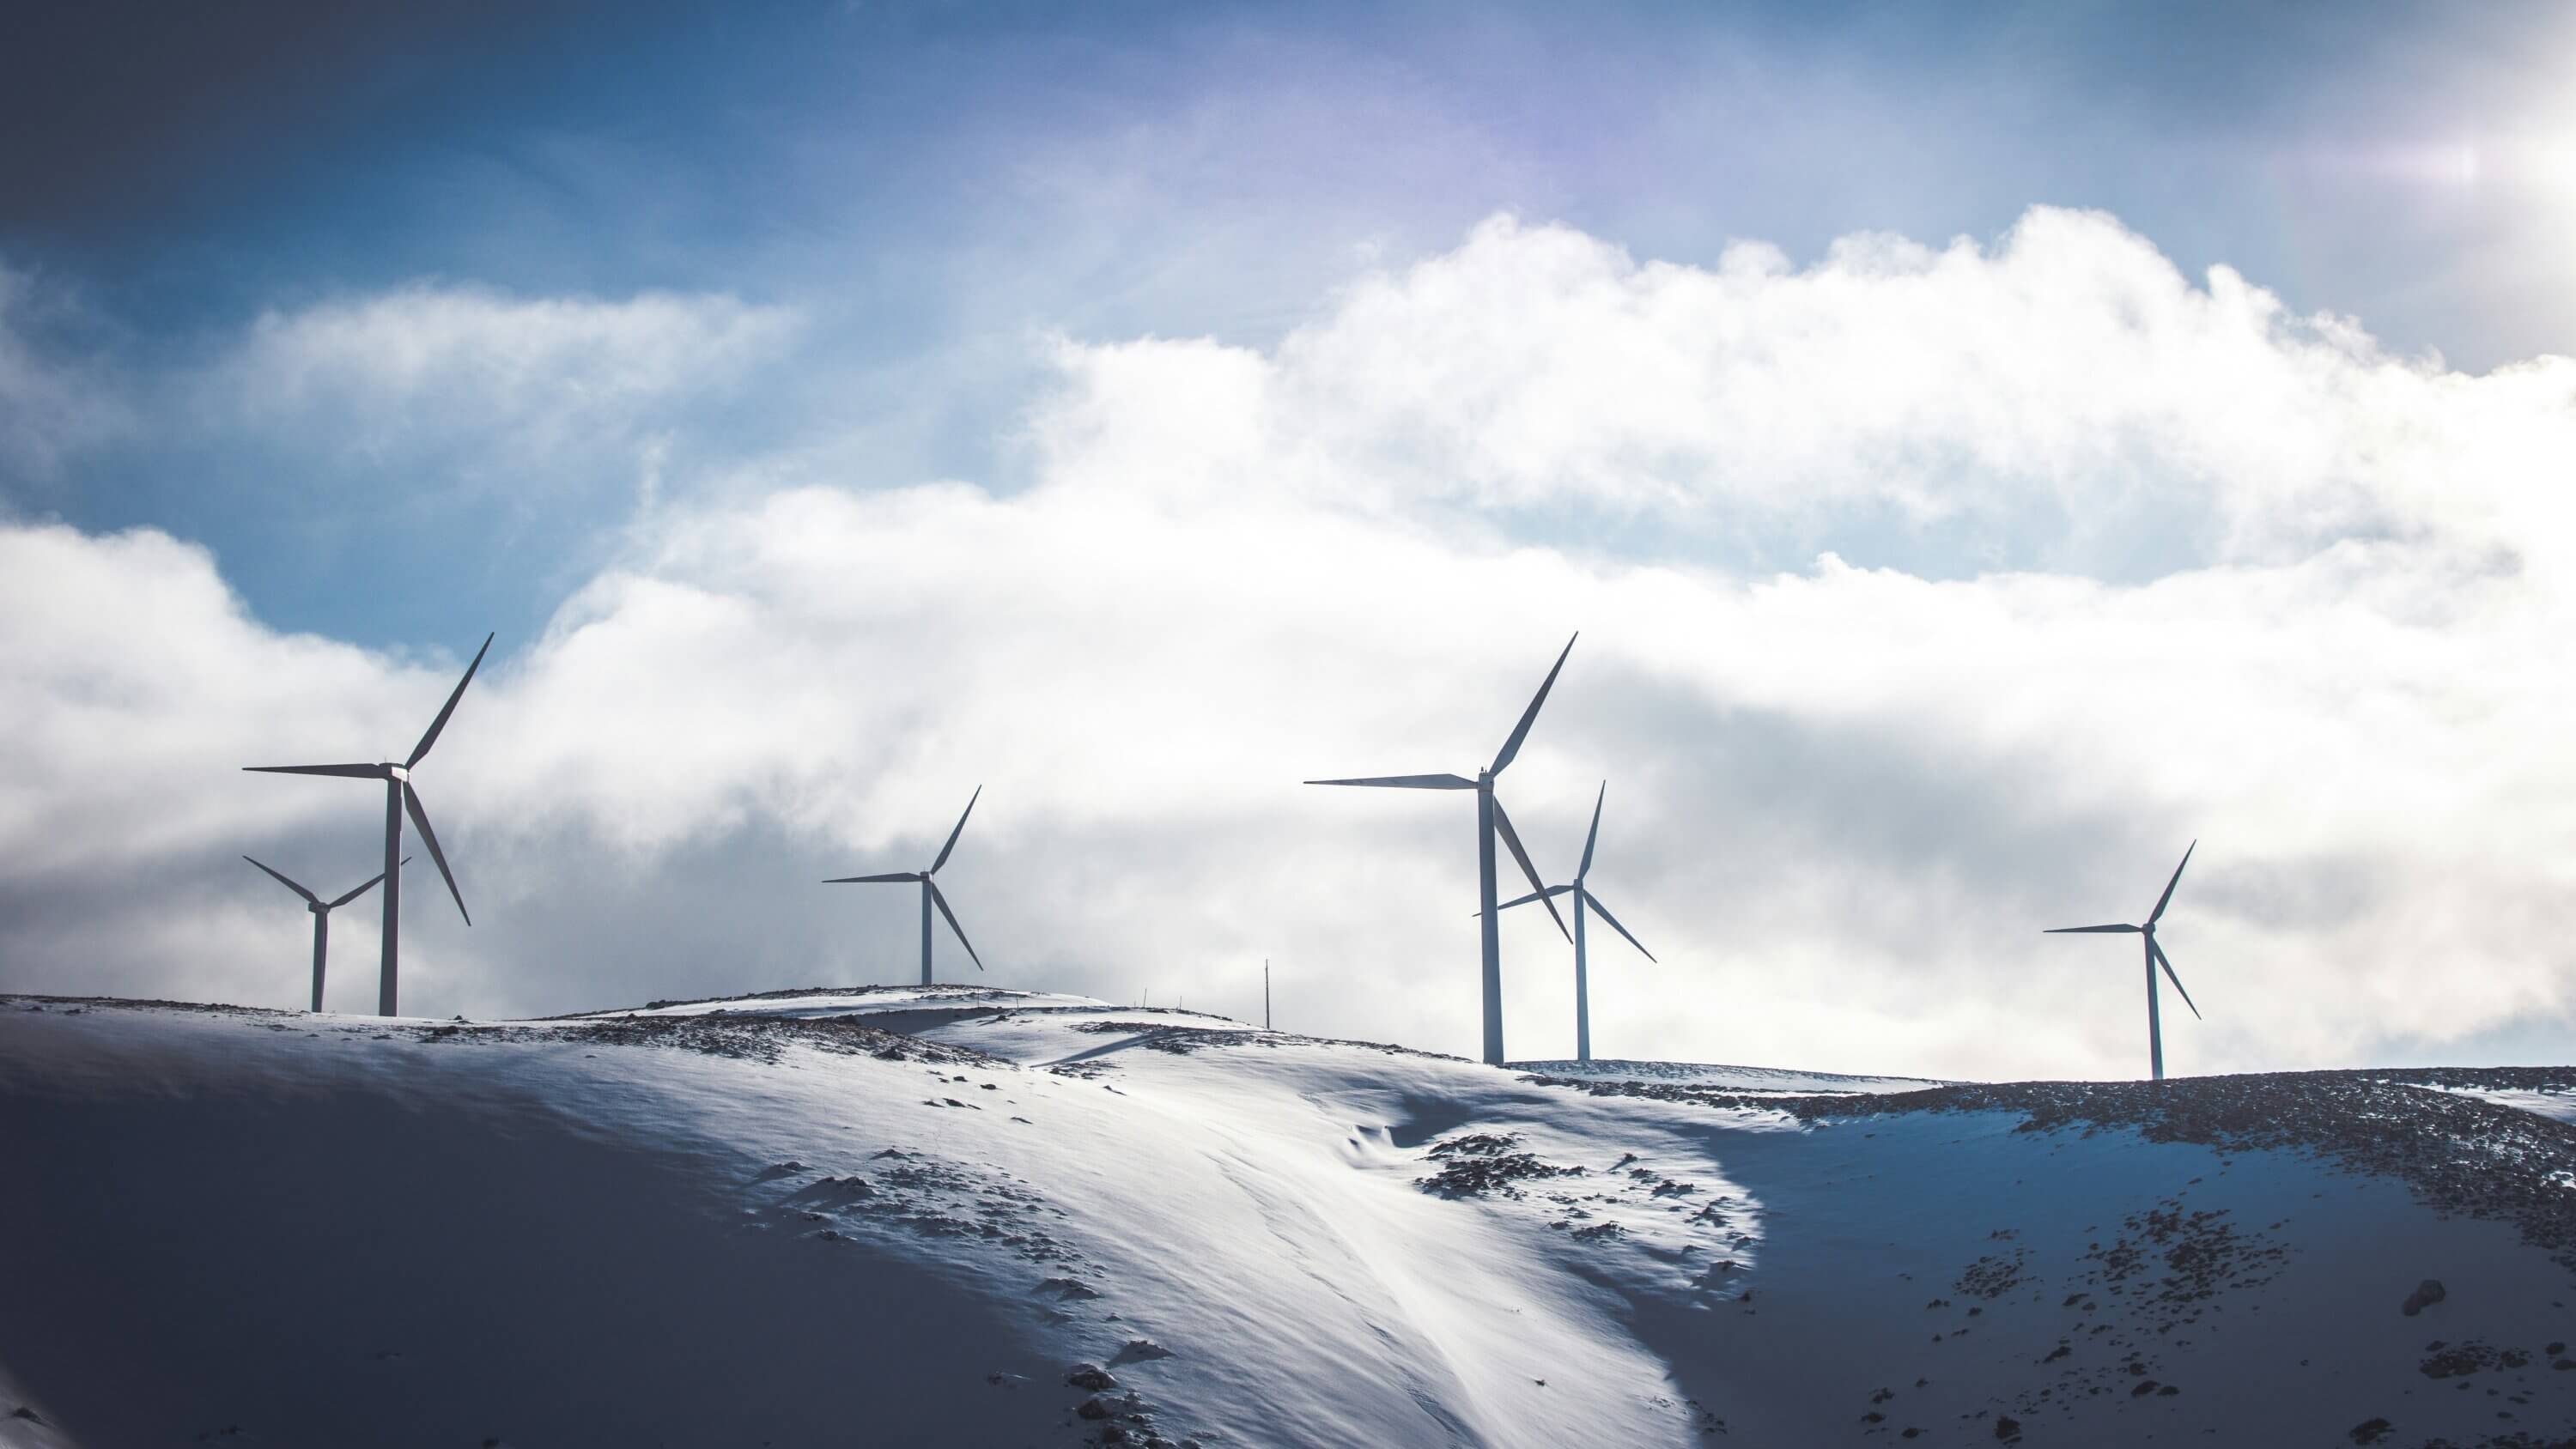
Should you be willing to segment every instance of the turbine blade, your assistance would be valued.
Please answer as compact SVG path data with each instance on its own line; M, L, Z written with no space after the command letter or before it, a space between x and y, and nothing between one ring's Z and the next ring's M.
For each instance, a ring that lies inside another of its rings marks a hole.
M929 890L933 901L962 945L966 948L980 971L984 970L980 959L962 929L948 904L934 882L929 882Z
M2157 923L2167 906L2196 845L2196 839L2189 847L2148 919L2148 926Z
M310 903L318 905L319 901L310 891L274 869L245 854L242 858L254 865Z
M1593 858L1603 804L1606 799L1606 780L1596 798L1596 807L1576 875L1578 881L1587 875Z
M896 882L917 882L922 879L922 873L912 872L896 872L845 878L832 878L821 883L873 883Z
M1548 890L1533 866L1499 799L1495 798L1492 803L1494 824L1514 859L1569 943L1572 938L1562 916L1557 910Z
M1303 782L1312 785L1364 786L1427 789L1475 789L1475 783L1454 774L1424 774L1418 775L1312 780Z
M934 873L945 864L962 832L965 823L981 793L979 785L949 838L926 874Z
M242 767L248 772L290 773L294 774L379 779L385 778L386 765L378 764L340 764L272 767Z
M466 922L470 927L471 921L444 855L415 790L405 781L402 787L407 813L420 835Z
M2167 978L2192 1011L2196 1019L2203 1019L2180 981L2171 963L2153 937L2148 937L2149 946L2157 961L2163 968Z
M2137 933L2141 931L2141 927L2134 925L2118 925L2100 925L2077 928L2053 928L2043 932L2052 934L2061 933Z
M1653 963L1656 959L1607 909L1593 893L1586 889L1583 893L1583 900L1621 935Z
M487 632L487 637L465 674L405 763L407 769L418 764L432 748L476 671L494 636Z
M1497 907L1497 911L1506 910L1551 896L1561 895L1573 889L1571 886L1561 885L1547 888L1544 892L1533 892L1502 903ZM1471 918L1480 918L1484 912L1480 910L1471 914Z
M337 909L362 895L377 884L385 877L380 871L376 876L372 877L362 885L351 890L330 902L325 909Z
M1490 767L1489 773L1498 775L1512 762L1534 722L1580 631L1570 640Z

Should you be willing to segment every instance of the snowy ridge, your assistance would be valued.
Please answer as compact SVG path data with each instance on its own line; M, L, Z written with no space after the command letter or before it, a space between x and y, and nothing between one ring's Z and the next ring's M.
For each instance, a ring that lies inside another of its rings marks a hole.
M1634 1061L1597 1058L1591 1061L1547 1060L1510 1063L1512 1069L1544 1077L1583 1080L1667 1082L1715 1087L1745 1093L1823 1094L1904 1092L1950 1084L1941 1080L1890 1076L1863 1076L1701 1063Z
M0 998L0 1135L27 1190L0 1190L0 1243L20 1244L0 1306L0 1365L43 1405L53 1444L603 1444L1342 1445L2555 1443L2576 1432L2576 1296L2550 1212L2576 1127L2466 1097L2327 1073L2169 1083L1964 1085L1873 1095L1821 1086L1856 1079L1698 1067L1560 1083L1399 1048L1308 1040L1204 1016L961 987L785 994L535 1022L438 1022ZM2426 1278L2445 1292L2411 1317L2400 1307Z

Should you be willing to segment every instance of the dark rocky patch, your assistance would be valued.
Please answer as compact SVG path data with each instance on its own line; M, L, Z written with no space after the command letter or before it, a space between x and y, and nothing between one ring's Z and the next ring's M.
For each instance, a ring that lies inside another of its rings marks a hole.
M1416 1186L1424 1192L1452 1199L1500 1193L1507 1196L1519 1195L1510 1185L1518 1181L1585 1175L1586 1170L1580 1165L1561 1167L1546 1163L1532 1154L1509 1150L1518 1145L1517 1137L1494 1134L1466 1134L1432 1144L1427 1155L1444 1164L1436 1174L1416 1180ZM1576 1236L1606 1236L1588 1228L1577 1230Z
M736 1058L776 1063L790 1044L843 1055L867 1055L883 1060L980 1067L1000 1071L1016 1070L1014 1064L975 1051L930 1042L864 1024L860 1019L847 1017L799 1017L728 1012L720 1016L627 1016L576 1019L546 1031L507 1027L467 1028L495 1040L494 1033L518 1033L525 1037L615 1045L677 1048ZM432 1028L432 1034L457 1034L458 1027Z

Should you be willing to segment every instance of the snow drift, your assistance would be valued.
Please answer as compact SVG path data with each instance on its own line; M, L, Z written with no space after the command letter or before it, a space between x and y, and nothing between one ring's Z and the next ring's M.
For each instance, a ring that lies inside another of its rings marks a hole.
M991 990L905 987L782 993L532 1022L395 1021L166 1003L0 999L0 1445L1156 1444L1246 1445L2559 1443L2575 1435L2576 1129L2545 1111L2576 1073L2303 1074L2134 1084L1938 1084L1648 1062L1501 1070L1388 1046L1312 1040L1199 1015Z

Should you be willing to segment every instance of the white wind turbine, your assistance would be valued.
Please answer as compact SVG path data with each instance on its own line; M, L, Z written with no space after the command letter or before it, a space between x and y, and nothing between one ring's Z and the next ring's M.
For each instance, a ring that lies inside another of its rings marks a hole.
M409 775L428 754L455 709L494 637L488 634L472 663L410 755L400 765L388 762L243 768L251 771L385 780L387 786L385 835L379 1015L397 1015L401 837L406 812L421 837L468 926L471 922L455 881Z
M385 877L382 872L330 902L324 902L303 886L269 866L245 854L243 858L304 899L314 919L313 940L313 963L310 1011L320 1012L323 1007L329 912L357 898Z
M918 882L921 888L921 985L933 985L933 907L945 919L980 971L984 968L949 906L935 884L934 875L947 861L980 794L980 784L930 868L920 872L897 872L827 880L822 883L871 883Z
M2170 900L2197 841L2193 841L2145 923L2141 924L2109 924L2075 928L2054 928L2043 933L2135 933L2143 936L2152 1073L2154 1081L2164 1079L2156 973L2159 965L2197 1019L2201 1017L2155 938L2156 925Z
M1502 904L1503 911L1552 896L1570 895L1573 919L1572 936L1575 955L1576 1010L1578 1061L1591 1061L1589 1030L1586 919L1588 906L1651 962L1656 960L1598 899L1586 884L1595 849L1606 788L1605 780L1596 799L1596 808L1575 876L1570 884L1551 886Z
M1475 791L1478 799L1479 892L1482 923L1481 977L1484 1061L1499 1067L1504 1061L1495 853L1495 837L1500 836L1535 891L1546 890L1493 790L1496 778L1515 758L1579 633L1571 639L1492 763L1471 780L1452 774L1308 780L1308 784L1350 786ZM1542 893L1541 899L1563 933L1565 922Z

